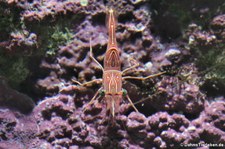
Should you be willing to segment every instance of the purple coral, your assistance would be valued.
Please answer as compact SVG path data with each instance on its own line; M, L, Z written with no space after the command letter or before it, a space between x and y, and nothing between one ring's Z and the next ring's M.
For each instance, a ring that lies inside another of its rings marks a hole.
M142 0L120 1L120 4L113 4L118 7L118 22L117 39L122 52L121 57L124 69L130 66L129 58L133 57L140 63L140 67L126 74L134 76L146 76L163 71L168 71L164 75L144 81L127 81L124 86L134 102L146 98L146 100L136 105L140 113L133 111L126 99L120 106L120 111L113 121L106 113L105 101L97 101L92 105L86 107L99 85L94 85L90 87L81 87L73 83L72 79L86 82L97 78L101 78L102 72L89 56L89 41L91 37L94 56L102 64L107 43L107 30L105 26L105 14L106 8L104 2L89 0L87 7L81 7L79 1L59 1L55 0L47 1L12 1L4 1L5 5L20 9L21 19L29 29L18 32L12 32L9 40L1 45L18 53L27 53L34 50L39 50L39 46L43 45L42 35L35 32L35 24L55 23L60 16L76 16L76 19L71 19L73 35L72 41L58 46L56 57L41 57L39 66L33 75L32 85L34 94L39 96L34 98L40 100L30 114L24 115L6 108L0 110L0 148L68 148L72 149L81 148L128 148L132 149L151 148L180 148L192 143L212 143L225 145L225 129L224 125L225 101L224 97L217 98L208 96L201 89L201 76L195 62L195 55L191 55L190 45L196 45L204 47L212 47L223 40L224 14L211 19L212 30L208 31L201 30L198 25L190 24L188 31L183 33L188 39L179 38L175 40L173 36L168 43L161 40L154 26L158 26L157 21L153 20L152 14L146 6L155 3ZM14 99L31 98L1 85L0 103L4 95L15 95Z

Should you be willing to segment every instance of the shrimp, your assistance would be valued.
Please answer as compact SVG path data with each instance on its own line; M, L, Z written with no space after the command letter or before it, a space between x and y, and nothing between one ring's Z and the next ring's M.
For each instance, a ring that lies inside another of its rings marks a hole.
M91 39L90 42L90 58L98 64L101 69L103 73L103 75L102 79L97 79L84 83L83 84L75 80L72 81L82 86L89 86L90 84L97 83L102 83L102 87L98 89L98 90L88 104L89 105L91 105L95 99L99 99L100 97L104 97L103 98L106 103L107 111L109 111L113 118L115 117L115 114L119 112L119 108L123 97L127 98L130 103L130 104L134 109L137 113L138 111L136 107L135 107L128 94L126 90L122 88L122 81L126 79L132 79L143 80L158 76L164 73L164 72L153 75L152 75L145 77L139 77L127 76L123 77L123 74L128 71L134 68L140 66L138 65L140 64L136 63L132 66L122 71L121 68L120 51L117 45L116 36L116 18L114 13L115 13L113 9L109 9L108 16L107 24L108 32L108 41L107 48L104 59L104 65L102 66L94 57L92 52Z

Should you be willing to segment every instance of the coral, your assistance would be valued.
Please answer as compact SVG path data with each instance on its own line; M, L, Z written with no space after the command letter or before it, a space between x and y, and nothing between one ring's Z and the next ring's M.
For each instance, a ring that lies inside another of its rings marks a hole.
M11 32L16 30L20 28L21 28L22 24L19 19L19 13L20 13L19 9L11 9L9 6L5 5L1 0L0 4L1 2L0 11L0 18L1 16L0 25L0 32L2 36L0 37L0 41L6 40L9 37L10 33Z
M224 40L225 35L224 31L225 21L225 15L219 15L215 17L214 17L212 21L211 20L211 25L213 32L217 37L219 40L220 38Z
M23 146L28 146L27 144L31 143L31 140L35 139L36 134L38 130L35 119L34 118L32 115L28 116L23 115L17 112L17 113L11 111L7 109L1 109L0 114L0 124L1 122L0 131L0 147L3 148L12 148L12 149L16 148L21 149L25 147Z
M166 1L162 0L157 0L148 1L144 0L114 1L77 0L73 1L69 0L62 1L56 0L41 1L37 0L27 1L9 0L0 2L0 18L0 33L4 36L0 37L0 74L9 80L10 86L6 83L4 78L0 76L0 148L120 148L191 148L190 144L208 143L225 145L224 111L225 107L224 90L224 13L224 1L211 2L207 0L186 2L177 0ZM105 24L106 12L109 7L113 7L117 13L118 21L116 35L121 54L122 70L131 66L134 62L133 57L140 65L122 75L127 76L147 76L161 72L165 74L146 80L127 80L123 82L123 86L139 111L135 112L128 101L124 98L115 117L108 116L104 99L95 100L92 105L87 105L99 87L99 81L86 87L75 84L73 79L82 83L102 77L101 68L89 57L90 43L92 47L94 56L102 65L108 38L108 32ZM195 148L211 148L203 145Z
M211 103L207 103L209 104L207 105L204 112L202 113L201 114L199 118L193 121L193 125L196 127L196 131L199 133L199 139L205 140L204 141L205 143L209 143L213 142L219 144L223 144L225 143L224 136L225 135L223 123L224 123L224 108L225 108L224 104L224 99L221 100L223 101L215 101ZM213 139L210 139L211 138Z
M197 114L203 109L203 104L204 96L200 91L198 86L194 84L192 84L184 83L176 78L170 77L165 77L158 85L157 89L159 93L159 97L157 97L152 105L156 104L158 100L158 102L162 103L164 104L159 104L155 105L158 106L160 105L164 107L161 109L180 111L188 113Z
M1 43L0 44L0 50L1 48L0 57L1 57L0 62L1 69L0 71L0 75L6 77L9 81L9 82L13 87L18 89L22 82L24 82L27 78L30 72L28 68L28 63L30 59L28 56L32 54L37 48L37 38L36 34L28 32L24 24L20 19L19 15L21 11L19 8L15 7L11 7L7 5L3 2L1 1L0 11L1 13L0 32L2 36L0 38Z
M11 40L8 46L6 47L9 51L17 53L16 49L17 51L18 49L18 53L29 55L31 55L33 51L37 49L38 45L37 47L37 35L34 33L30 33L26 30L21 30L23 31L18 31L12 32L10 36Z
M127 115L118 115L113 123L110 119L106 118L105 111L101 109L96 113L94 108L88 112L84 112L81 106L74 105L74 100L73 98L67 95L58 95L47 99L39 104L39 106L35 108L35 119L39 121L38 125L40 129L38 137L47 141L45 144L51 148L58 147L66 147L66 148L74 146L84 147L105 148L158 148L180 148L182 144L194 143L198 142L205 143L216 143L224 144L224 129L222 124L224 120L222 115L224 111L224 101L218 102L213 102L204 109L199 118L193 120L189 120L182 114L169 114L166 112L159 112L147 117L140 113L134 112ZM31 144L40 145L34 143L36 140ZM76 103L78 99L75 99ZM214 139L208 139L210 138L216 138Z
M168 4L166 1L162 0L153 0L151 3L150 8L155 11L153 11L152 17L154 21L158 25L154 26L154 28L157 33L162 39L163 41L168 42L166 41L171 41L171 39L175 39L179 38L185 34L181 33L186 30L187 26L191 23L195 23L202 27L203 28L208 28L208 24L209 24L211 19L216 15L214 14L219 14L223 12L224 10L224 2L222 1L216 1L215 3L211 3L211 2L206 0L200 1L196 1L192 0L188 2L181 1L177 0L171 0Z
M223 49L225 48L223 43L222 34L223 32L218 33L219 28L216 28L216 26L219 26L219 22L217 25L216 21L219 17L222 26L223 22L219 16L215 18L211 21L212 27L214 23L215 32L213 29L210 33L204 30L203 30L198 26L195 24L193 24L189 26L190 31L190 35L188 32L189 40L189 45L192 49L192 53L194 54L197 59L196 63L200 71L200 72L203 76L204 83L202 83L202 87L203 89L207 88L211 88L212 89L209 93L210 95L214 95L216 93L223 94L223 91L219 89L224 88L225 84L223 83L225 82L224 77L225 79L224 72L225 72L224 67L225 64L224 59L224 51Z

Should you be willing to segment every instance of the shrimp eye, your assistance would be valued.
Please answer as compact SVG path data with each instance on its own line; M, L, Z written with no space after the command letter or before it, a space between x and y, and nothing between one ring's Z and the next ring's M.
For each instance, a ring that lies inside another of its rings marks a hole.
M105 96L105 90L100 90L99 92L100 96Z
M122 90L122 95L125 96L127 95L127 90L123 89Z

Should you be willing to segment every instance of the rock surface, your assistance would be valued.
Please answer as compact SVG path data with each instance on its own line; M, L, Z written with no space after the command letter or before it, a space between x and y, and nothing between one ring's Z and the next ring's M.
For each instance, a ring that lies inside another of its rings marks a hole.
M119 148L123 149L162 148L192 148L189 144L216 144L225 146L225 96L224 91L225 57L224 46L225 32L224 1L212 2L208 0L204 0L204 4L199 1L182 2L177 0L165 1L151 0L134 0L114 2L110 1L78 0L70 1L48 0L44 1L34 0L5 0L0 2L0 15L4 21L0 21L0 48L0 75L6 77L15 89L10 88L1 78L0 87L0 148L7 149L36 149L43 148L47 149L56 148L63 149L90 148ZM94 56L102 65L107 42L107 29L105 25L107 6L111 6L115 8L118 14L118 26L116 36L121 52L122 69L128 68L132 63L131 57L135 59L140 65L137 69L127 72L126 76L146 76L165 71L165 74L144 81L130 80L124 81L124 86L139 112L135 112L126 99L121 103L120 112L113 118L108 115L105 105L104 100L97 100L87 107L88 103L100 86L98 82L87 87L78 86L71 80L77 80L83 83L103 76L101 70L89 56L90 38L92 45ZM18 68L10 68L19 62L13 59L23 59ZM203 145L196 148L211 148ZM27 114L20 114L25 112L33 110Z

